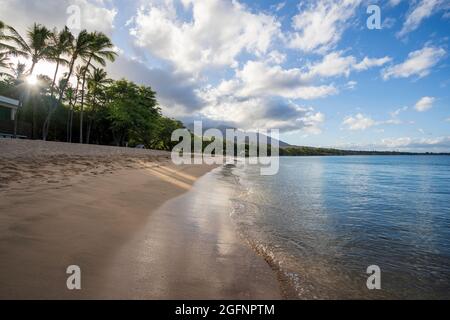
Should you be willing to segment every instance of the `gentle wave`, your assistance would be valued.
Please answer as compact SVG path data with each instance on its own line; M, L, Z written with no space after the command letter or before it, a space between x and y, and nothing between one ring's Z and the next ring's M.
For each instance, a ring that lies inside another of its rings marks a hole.
M280 175L272 177L261 177L257 168L240 163L226 170L229 182L235 184L235 195L232 200L231 216L240 234L271 266L277 272L285 297L290 298L314 299L341 298L345 299L400 298L450 298L450 292L450 186L450 158L418 158L348 157L336 158L281 159ZM383 276L383 289L379 291L369 291L366 286L366 268L373 264L380 265Z

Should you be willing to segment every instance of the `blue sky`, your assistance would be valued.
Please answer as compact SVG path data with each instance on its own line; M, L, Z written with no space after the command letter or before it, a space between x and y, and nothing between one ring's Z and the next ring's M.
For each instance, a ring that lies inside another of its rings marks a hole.
M114 78L124 77L154 87L165 114L190 122L201 118L210 126L226 125L246 129L281 129L281 138L290 144L385 150L450 151L450 68L449 47L450 25L450 0L388 0L384 1L346 0L291 1L211 0L136 0L130 1L108 0L43 0L31 5L27 0L0 0L1 19L23 31L31 21L59 27L65 24L67 6L74 5L80 6L82 28L103 31L111 36L120 53L120 59L107 69ZM382 29L369 30L366 23L369 16L366 11L370 4L380 7ZM45 73L46 68L44 63L40 69Z

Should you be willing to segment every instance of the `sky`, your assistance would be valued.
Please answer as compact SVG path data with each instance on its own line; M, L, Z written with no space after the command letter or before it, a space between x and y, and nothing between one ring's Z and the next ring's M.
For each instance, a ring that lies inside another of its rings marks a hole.
M60 28L70 19L67 9L74 5L80 8L81 29L103 31L111 37L120 55L116 62L108 65L107 70L112 78L125 78L151 87L156 91L164 114L181 120L188 124L195 120L203 120L206 127L228 126L248 130L280 129L282 140L290 144L354 149L450 152L450 66L449 47L450 25L450 0L313 0L294 1L252 0L0 0L0 19L23 32L34 22ZM52 74L53 65L42 61L36 69L39 73ZM380 13L380 28L373 28L373 13Z

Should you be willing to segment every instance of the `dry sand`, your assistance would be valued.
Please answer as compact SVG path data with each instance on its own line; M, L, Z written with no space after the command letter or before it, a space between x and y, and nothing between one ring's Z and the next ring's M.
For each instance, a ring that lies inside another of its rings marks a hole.
M280 298L278 283L274 274L265 261L244 244L235 233L228 214L218 203L224 200L215 198L213 193L204 191L213 178L211 173L205 176L213 167L202 165L173 166L169 153L154 151L33 141L0 140L0 299L163 299ZM66 285L66 268L70 265L79 265L82 271L82 291L68 291ZM211 211L201 210L198 205L211 207Z

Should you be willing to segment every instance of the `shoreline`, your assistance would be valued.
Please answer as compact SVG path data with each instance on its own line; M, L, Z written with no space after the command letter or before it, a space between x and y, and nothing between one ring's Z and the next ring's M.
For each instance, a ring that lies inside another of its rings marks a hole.
M0 299L199 299L258 299L268 297L265 291L270 288L274 291L278 290L276 276L264 260L238 237L227 214L209 215L186 209L186 200L198 192L195 186L208 179L214 166L196 165L174 166L170 161L170 153L155 151L24 141L15 142L0 140L2 179L0 191ZM68 265L79 265L82 272L82 291L69 291L66 287ZM153 252L147 260L141 260L149 245ZM186 244L190 244L191 252L186 252ZM269 297L281 297L276 292Z

